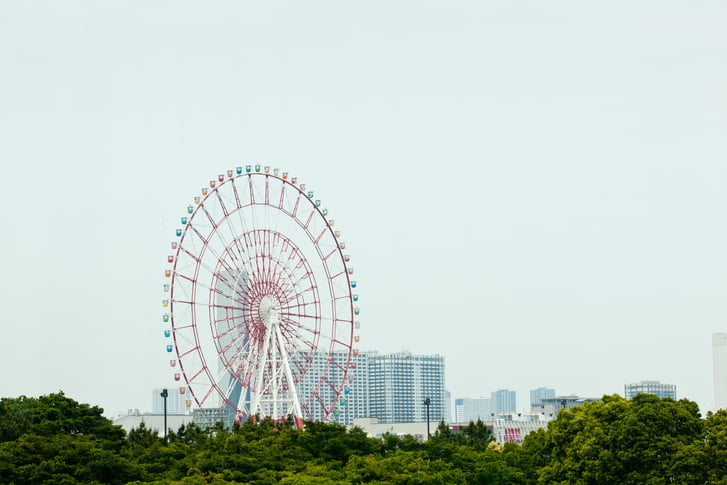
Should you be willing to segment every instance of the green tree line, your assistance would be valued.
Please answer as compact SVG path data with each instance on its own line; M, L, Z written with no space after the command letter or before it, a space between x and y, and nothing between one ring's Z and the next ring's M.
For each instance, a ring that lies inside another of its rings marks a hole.
M491 431L480 421L456 433L442 423L429 441L420 442L410 436L370 438L359 428L348 429L340 425L308 422L301 431L291 424L265 420L236 425L230 430L219 427L204 429L192 424L168 432L168 442L143 424L127 433L102 416L102 408L78 403L61 392L39 397L3 398L0 402L0 484L69 484L88 483L111 484L355 484L620 484L727 484L727 410L701 417L695 402L640 395L629 401L618 396L604 396L603 400L563 411L546 428L528 435L522 445L494 443Z

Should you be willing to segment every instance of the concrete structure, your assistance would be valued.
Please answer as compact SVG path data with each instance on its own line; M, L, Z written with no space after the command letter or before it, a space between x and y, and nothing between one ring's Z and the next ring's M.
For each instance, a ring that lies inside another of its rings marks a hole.
M727 333L714 333L712 337L713 369L715 405L715 410L723 409L727 409Z
M530 401L531 407L536 406L541 404L541 399L544 398L555 397L555 389L548 388L544 387L541 387L530 391Z
M374 352L368 354L369 417L377 418L380 423L407 423L426 422L427 409L424 404L425 397L430 399L429 412L430 421L435 422L448 419L446 415L447 410L445 385L444 358L438 355L413 355L409 352L404 351L399 353L380 355Z
M671 384L667 384L652 380L643 380L638 383L627 384L623 387L625 391L624 395L628 400L639 394L652 394L662 398L668 397L676 400L676 386Z
M492 405L492 400L489 398L461 398L455 400L455 414L454 423L468 423L471 421L475 422L479 419L485 422L491 420L491 415L493 414Z
M505 389L501 389L491 393L492 407L492 411L495 417L504 413L515 413L517 408L516 403L516 395L515 391Z
M421 441L426 440L427 432L427 422L397 423L382 423L376 418L355 418L352 425L362 429L371 437L380 437L386 433L398 436L403 436L410 435ZM434 435L439 422L432 422L430 425L430 433Z
M569 409L573 407L580 406L589 402L601 401L597 398L583 398L573 395L563 396L547 397L541 398L541 404L532 407L531 414L540 415L542 419L548 420L557 417L558 412L562 409Z
M158 432L159 436L163 436L164 424L164 415L152 413L139 413L138 410L129 413L128 415L119 417L113 420L113 424L121 426L127 433L135 428L139 428L142 422L149 428ZM191 415L167 415L167 428L175 432L183 425L190 424L193 420Z

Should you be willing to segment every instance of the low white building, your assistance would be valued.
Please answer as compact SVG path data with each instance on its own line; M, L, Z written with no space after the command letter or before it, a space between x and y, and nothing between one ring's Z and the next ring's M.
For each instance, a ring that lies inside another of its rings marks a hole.
M583 398L573 395L569 395L567 396L542 397L539 404L533 405L531 407L531 414L539 415L545 419L552 419L557 417L558 413L561 409L569 409L573 407L581 406L586 403L591 402L600 401L600 398Z
M355 418L352 425L362 429L371 437L380 437L385 434L391 434L397 436L401 436L410 435L419 440L426 440L427 434L427 422L399 423L380 423L378 418ZM438 425L438 421L433 421L429 423L430 429L430 433L434 434Z
M147 428L158 431L159 435L163 437L164 423L164 414L142 413L136 411L124 416L119 417L113 420L113 424L121 426L127 433L133 429L138 428L143 422ZM171 415L167 414L167 428L175 432L183 425L191 423L194 418L190 415Z
M514 413L502 413L498 419L493 420L492 425L492 429L495 439L498 444L503 444L507 442L521 444L526 436L532 432L547 427L548 423L552 418L547 418L539 414L526 414L522 415Z

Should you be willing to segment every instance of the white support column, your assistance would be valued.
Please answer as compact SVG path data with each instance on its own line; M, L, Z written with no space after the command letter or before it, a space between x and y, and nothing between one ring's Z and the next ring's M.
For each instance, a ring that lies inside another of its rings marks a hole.
M250 408L250 414L260 413L261 416L267 416L278 419L290 414L298 418L302 418L300 402L292 372L288 353L280 326L279 304L273 297L264 297L261 302L259 310L261 319L265 326L265 332L262 352L258 357L254 390L254 395ZM264 383L265 369L269 369L269 381ZM263 398L264 393L269 392L270 398Z

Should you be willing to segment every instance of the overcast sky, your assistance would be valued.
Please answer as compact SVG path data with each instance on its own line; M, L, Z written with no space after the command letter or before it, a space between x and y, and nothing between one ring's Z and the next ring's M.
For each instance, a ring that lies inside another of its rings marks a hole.
M137 1L0 2L0 174L3 212L0 311L0 396L39 395L62 390L75 399L104 407L108 416L130 408L151 409L151 388L173 385L162 331L160 298L169 244L188 203L213 176L242 163L260 161L291 172L323 199L349 247L361 295L362 349L440 354L446 357L447 387L455 397L480 396L505 387L518 391L518 409L528 410L528 390L543 386L586 397L623 392L624 384L650 378L677 385L677 395L697 401L704 413L713 406L711 333L727 329L727 5L722 1L502 1L239 2Z

